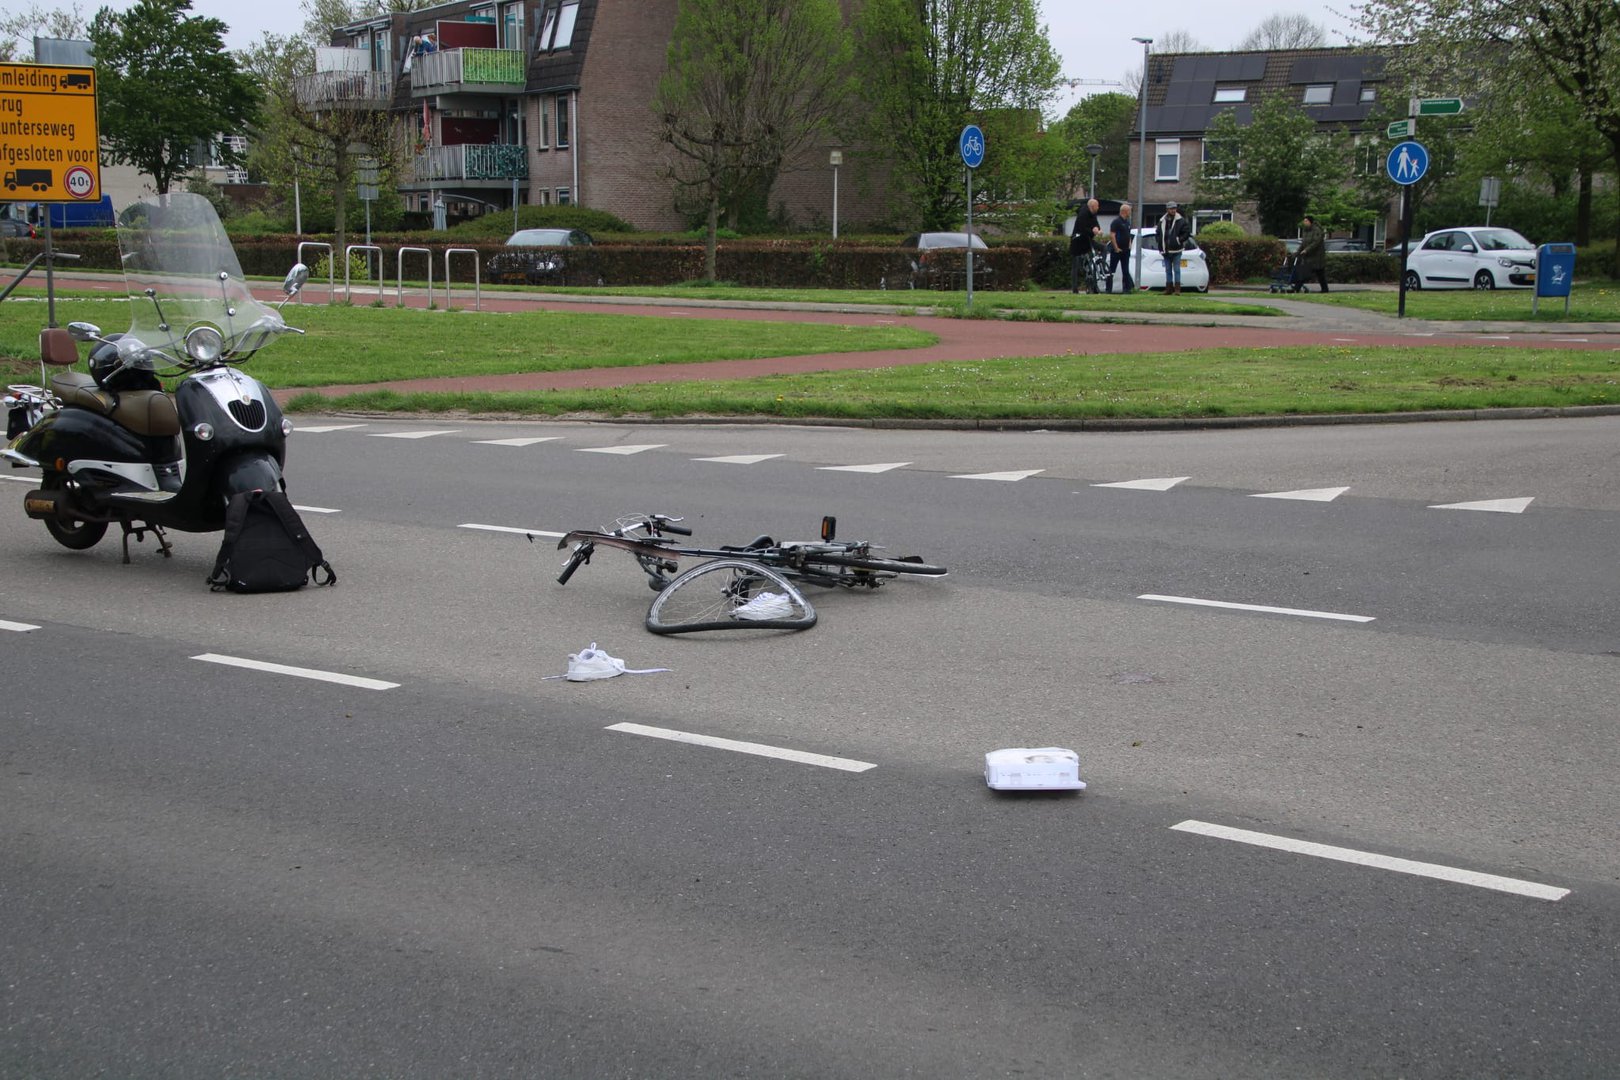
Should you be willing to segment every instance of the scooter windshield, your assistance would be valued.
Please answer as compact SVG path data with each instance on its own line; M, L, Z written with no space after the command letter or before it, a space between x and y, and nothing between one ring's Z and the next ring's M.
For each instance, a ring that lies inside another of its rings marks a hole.
M260 347L286 328L278 312L251 297L233 247L210 202L196 193L172 193L131 203L118 217L117 231L133 316L128 336L149 350L158 350L178 366L206 367ZM135 343L120 343L120 354L130 354Z

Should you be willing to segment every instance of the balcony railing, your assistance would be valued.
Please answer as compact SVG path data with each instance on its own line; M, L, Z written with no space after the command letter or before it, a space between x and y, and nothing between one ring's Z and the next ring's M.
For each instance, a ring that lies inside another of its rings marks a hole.
M394 87L393 75L385 71L324 71L298 77L294 81L295 96L301 106L310 110L333 109L387 109L392 100Z
M529 176L527 146L508 144L464 144L429 148L416 155L413 161L413 181L417 183L525 179Z
M503 93L522 92L527 79L527 54L521 50L478 48L463 48L443 50L414 57L411 72L413 95L439 94L460 91Z

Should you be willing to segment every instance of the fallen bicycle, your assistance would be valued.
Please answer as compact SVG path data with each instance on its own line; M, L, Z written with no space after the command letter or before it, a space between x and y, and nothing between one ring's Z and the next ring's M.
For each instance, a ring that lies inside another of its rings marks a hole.
M764 535L745 545L704 548L681 543L672 537L693 535L676 517L655 514L621 517L610 530L570 530L558 544L558 549L572 549L557 580L565 585L579 567L589 562L598 545L630 552L647 575L650 587L658 593L649 609L645 625L653 633L668 634L725 629L804 629L815 624L817 614L798 586L806 585L828 588L876 588L900 575L943 576L948 570L913 556L892 559L876 556L871 541L840 541L835 538L836 518L823 517L820 541L778 542ZM681 573L678 565L681 556L708 560Z

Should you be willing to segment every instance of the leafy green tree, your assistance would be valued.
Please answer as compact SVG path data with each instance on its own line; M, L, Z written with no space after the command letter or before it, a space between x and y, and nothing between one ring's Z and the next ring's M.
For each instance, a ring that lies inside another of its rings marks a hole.
M668 66L655 98L660 140L673 154L666 176L704 207L706 220L705 280L714 280L718 221L724 208L735 214L743 202L770 190L781 170L806 148L829 133L832 119L846 107L850 45L836 0L681 0L668 50Z
M957 140L964 125L976 122L983 128L989 148L987 166L995 168L995 156L1017 146L1030 114L1039 114L1055 95L1061 68L1033 0L867 0L856 20L856 48L863 107L857 111L851 140L873 148L875 159L886 173L896 211L910 224L931 229L958 227L964 215L965 187Z
M1089 145L1100 145L1103 149L1097 160L1096 176L1099 190L1128 201L1131 195L1124 190L1128 182L1129 166L1134 145L1132 131L1137 115L1137 100L1129 95L1111 92L1090 95L1073 105L1062 119L1052 125L1047 134L1059 144L1060 166L1056 195L1065 199L1090 185L1091 159L1085 148Z
M1253 108L1250 125L1240 126L1232 109L1218 114L1205 135L1212 159L1200 171L1195 185L1197 202L1206 206L1251 201L1255 204L1263 233L1290 236L1304 214L1317 209L1317 203L1331 200L1335 191L1348 180L1344 149L1334 139L1320 132L1316 122L1285 93L1277 92L1264 96Z
M1570 99L1584 123L1596 131L1605 144L1610 165L1620 171L1620 4L1612 0L1368 0L1357 9L1362 28L1378 43L1404 43L1399 62L1412 81L1437 96L1467 95L1512 78L1523 92L1556 94ZM1617 242L1620 238L1620 218L1617 214ZM1620 277L1620 261L1613 272Z
M153 177L157 193L166 195L175 179L190 167L193 148L211 143L219 134L247 131L258 117L259 93L222 44L226 24L215 18L187 16L191 0L138 0L122 14L104 6L93 18L89 31L97 72L101 136L113 161L131 164Z

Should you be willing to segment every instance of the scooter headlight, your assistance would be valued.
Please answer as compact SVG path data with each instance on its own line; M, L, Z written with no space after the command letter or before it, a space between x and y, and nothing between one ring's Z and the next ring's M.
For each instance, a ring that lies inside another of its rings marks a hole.
M281 430L283 437L290 436L294 429L292 422L284 417L281 422Z
M202 422L195 425L192 430L195 437L200 441L204 442L211 441L216 433L213 426L205 422Z
M184 341L187 354L193 361L200 363L211 363L218 360L223 353L224 341L222 334L214 327L205 325L192 328L186 335Z

